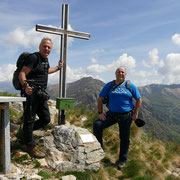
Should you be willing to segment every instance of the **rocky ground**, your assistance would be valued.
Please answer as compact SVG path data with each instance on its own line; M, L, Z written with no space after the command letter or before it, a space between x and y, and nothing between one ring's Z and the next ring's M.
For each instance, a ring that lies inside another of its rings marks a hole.
M14 135L18 128L17 123L11 124L11 157L12 161L11 166L11 174L4 175L0 174L0 179L8 180L13 179L24 180L29 179L61 179L65 180L67 179L72 180L76 179L75 175L71 172L79 171L87 173L89 170L93 170L91 175L100 179L106 180L113 179L122 179L126 180L133 179L137 179L146 180L146 175L149 180L161 179L159 180L179 180L180 170L179 146L171 144L167 145L159 140L153 139L146 134L139 128L138 128L133 124L131 132L131 143L128 162L124 171L117 171L115 164L119 150L118 147L119 141L118 136L118 132L115 127L110 128L104 133L105 145L105 158L102 160L104 153L95 140L93 144L82 143L81 134L90 134L87 129L79 128L84 123L88 121L89 117L83 114L83 116L77 113L72 112L71 116L68 116L68 120L72 125L68 123L64 126L58 127L55 125L57 121L57 111L54 101L49 101L52 122L51 122L49 127L44 130L35 131L34 134L36 142L41 150L47 153L47 156L43 159L36 159L28 155L25 148L22 143L19 142ZM22 108L20 104L11 104L11 108L15 109L17 114L20 114ZM18 121L14 115L14 122ZM100 169L96 175L96 171L100 166ZM99 163L100 159L101 161L101 168ZM91 123L89 127L93 127ZM65 171L69 171L68 175ZM137 169L141 167L141 170Z
M67 177L62 175L63 174L58 174L59 171L63 172L72 171L80 171L93 170L97 171L100 166L99 161L104 157L104 153L96 139L87 129L80 128L75 126L67 125L68 124L59 126L54 124L55 116L57 116L57 112L54 101L49 101L49 104L51 116L51 123L46 129L42 130L34 131L35 140L37 144L41 151L45 152L47 156L42 159L36 159L32 157L27 153L24 145L16 138L15 134L17 133L19 126L11 122L11 157L12 161L11 166L11 174L5 174L7 175L0 174L0 179L6 180L11 179L29 179L42 179L41 172L45 172L51 176L47 179L75 179L76 177L71 175ZM90 134L94 138L94 142L88 143L83 143L80 134ZM13 103L9 106L15 110L18 115L22 110L22 103ZM19 121L15 116L14 118L14 122Z

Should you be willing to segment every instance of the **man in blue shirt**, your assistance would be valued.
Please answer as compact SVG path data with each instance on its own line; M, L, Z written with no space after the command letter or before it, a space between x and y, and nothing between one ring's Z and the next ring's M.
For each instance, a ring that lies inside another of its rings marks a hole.
M107 83L101 91L99 95L98 102L98 107L99 119L94 122L93 127L94 134L101 145L103 148L103 142L102 138L103 130L115 124L116 123L118 123L119 127L120 147L119 159L118 164L118 169L122 169L125 165L127 160L127 154L128 154L130 139L129 141L130 135L130 128L132 121L136 121L142 103L142 99L140 94L136 86L132 83L130 83L130 87L128 89L127 86L127 81L125 80L126 76L126 71L124 67L118 67L115 73L116 77L116 82L115 80L114 84L112 88L112 82ZM103 111L103 101L108 95L108 104L107 106L109 110L107 113ZM133 104L133 97L136 101L135 106Z

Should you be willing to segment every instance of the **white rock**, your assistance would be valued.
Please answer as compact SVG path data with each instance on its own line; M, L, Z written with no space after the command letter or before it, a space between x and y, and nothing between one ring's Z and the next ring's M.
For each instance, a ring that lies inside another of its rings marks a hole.
M81 119L82 121L86 121L87 119L86 115L85 117L84 115Z
M66 176L62 176L62 180L76 180L76 177L72 175L68 175Z

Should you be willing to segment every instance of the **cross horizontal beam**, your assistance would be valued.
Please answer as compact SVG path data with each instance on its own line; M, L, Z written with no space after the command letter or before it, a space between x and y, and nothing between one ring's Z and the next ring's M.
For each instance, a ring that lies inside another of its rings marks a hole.
M59 35L67 34L70 37L79 38L89 40L90 38L90 34L76 31L72 31L59 28L45 26L43 25L37 24L36 27L36 31L47 33Z

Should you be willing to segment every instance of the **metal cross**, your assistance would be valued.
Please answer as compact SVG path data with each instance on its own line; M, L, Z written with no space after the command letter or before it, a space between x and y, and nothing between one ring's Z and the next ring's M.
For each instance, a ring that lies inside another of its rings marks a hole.
M36 27L36 31L53 34L57 35L61 35L61 42L60 55L60 59L64 61L63 67L60 71L59 80L59 97L66 97L66 73L67 55L67 41L68 37L71 37L85 39L87 40L90 39L90 34L86 33L68 30L69 12L69 5L67 4L63 4L62 7L62 17L61 28L57 28L51 27L46 26L37 24ZM65 124L65 110L59 110L58 119L58 124Z

